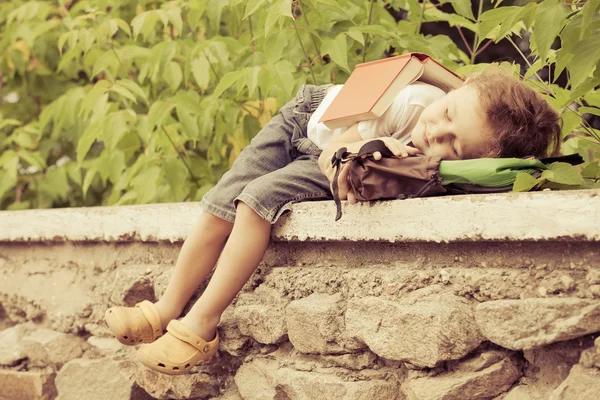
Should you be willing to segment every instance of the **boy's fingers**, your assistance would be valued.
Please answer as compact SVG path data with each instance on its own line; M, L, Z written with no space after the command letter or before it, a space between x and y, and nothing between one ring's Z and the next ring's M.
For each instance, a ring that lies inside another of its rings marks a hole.
M408 154L411 155L423 154L420 150L414 147L410 146L407 146L405 147Z
M349 191L347 196L349 204L354 205L352 204L356 204L356 198L353 192L351 191Z

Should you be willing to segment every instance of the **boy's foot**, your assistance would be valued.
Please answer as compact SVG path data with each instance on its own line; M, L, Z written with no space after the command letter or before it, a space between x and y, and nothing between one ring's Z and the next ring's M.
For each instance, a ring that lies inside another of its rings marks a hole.
M132 307L122 307L118 306L109 308L105 314L105 321L119 342L125 345L136 345L142 343L150 343L154 341L163 334L160 315L152 302L145 300Z
M182 322L177 320L171 320L167 327L167 333L156 341L150 344L142 346L137 352L137 357L140 362L150 369L163 373L171 375L179 375L187 373L198 362L207 360L217 352L219 344L219 337L217 331L211 341L205 341Z

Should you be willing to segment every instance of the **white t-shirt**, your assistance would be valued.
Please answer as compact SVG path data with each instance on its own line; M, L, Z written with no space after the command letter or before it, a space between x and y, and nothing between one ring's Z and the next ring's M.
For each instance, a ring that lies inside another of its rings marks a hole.
M383 114L376 119L358 122L358 130L363 140L381 137L390 136L399 140L404 140L407 144L410 140L410 133L416 124L423 109L446 94L443 90L431 85L421 82L415 82L400 91L393 102ZM307 137L317 145L320 149L324 149L332 140L351 127L349 126L331 130L318 121L324 113L327 108L344 85L337 85L332 88L312 115L309 120L307 128Z

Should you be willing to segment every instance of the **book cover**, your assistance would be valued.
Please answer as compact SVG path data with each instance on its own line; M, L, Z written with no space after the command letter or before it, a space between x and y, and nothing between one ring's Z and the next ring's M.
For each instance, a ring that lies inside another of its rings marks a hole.
M435 81L448 81L444 90L450 87L454 87L462 82L462 78L434 60L428 55L421 53L409 53L402 55L383 59L366 63L358 64L336 97L327 109L319 121L324 123L331 129L343 126L348 126L358 121L377 118L389 107L397 93L407 85L419 79L424 72L426 63L435 66ZM389 88L394 93L389 93Z

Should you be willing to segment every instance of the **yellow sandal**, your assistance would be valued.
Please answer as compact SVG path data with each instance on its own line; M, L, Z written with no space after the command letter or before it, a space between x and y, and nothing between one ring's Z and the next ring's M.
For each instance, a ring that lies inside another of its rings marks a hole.
M157 341L151 344L142 346L137 352L137 358L142 364L151 369L159 372L171 375L179 375L187 373L190 369L200 361L204 361L210 358L217 352L219 344L219 336L217 331L214 340L207 342L193 332L179 320L171 320L167 327L167 333Z
M125 345L136 345L142 343L150 343L154 341L163 334L162 326L160 316L153 303L147 300L145 300L132 307L124 307L118 306L109 308L105 314L105 321L119 342Z

